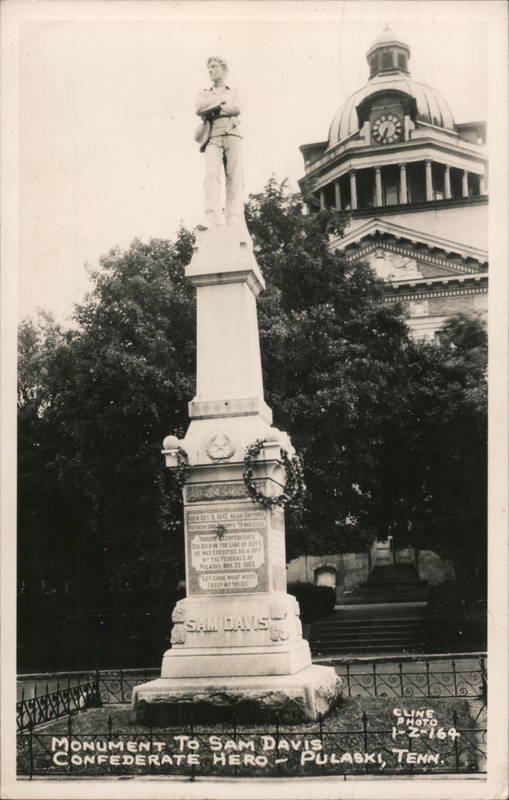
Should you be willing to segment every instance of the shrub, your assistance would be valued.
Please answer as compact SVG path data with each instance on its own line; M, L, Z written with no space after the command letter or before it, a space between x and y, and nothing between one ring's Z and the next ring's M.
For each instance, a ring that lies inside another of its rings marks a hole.
M325 586L317 586L311 583L303 582L295 582L289 584L287 589L288 593L296 597L300 607L300 614L302 623L311 623L332 613L336 600L336 594L333 588Z
M487 608L486 597L478 592L476 587L466 583L449 580L431 588L428 603L426 624L427 644L430 649L451 650L486 650L487 636Z

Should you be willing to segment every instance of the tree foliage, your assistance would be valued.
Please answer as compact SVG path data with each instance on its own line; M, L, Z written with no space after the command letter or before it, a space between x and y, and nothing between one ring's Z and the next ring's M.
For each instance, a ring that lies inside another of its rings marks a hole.
M362 551L371 539L392 534L400 542L430 547L464 565L474 547L480 562L485 546L486 430L486 334L479 321L464 317L449 320L438 343L421 343L410 338L401 309L384 301L382 284L366 264L353 263L329 248L331 237L341 235L346 218L330 209L304 214L303 200L272 180L262 194L251 197L246 216L268 289L257 300L266 397L278 427L287 430L304 459L307 493L303 507L287 512L287 548L289 557L305 552ZM188 423L187 404L194 394L195 330L194 290L183 272L191 257L194 235L182 229L174 241L135 242L124 252L113 250L100 260L92 291L75 310L73 327L65 329L48 316L21 324L19 339L19 583L30 597L54 590L68 592L70 610L75 616L107 605L121 613L138 608L167 609L167 597L184 573L182 517L178 490L160 455L162 438L171 431L182 435Z

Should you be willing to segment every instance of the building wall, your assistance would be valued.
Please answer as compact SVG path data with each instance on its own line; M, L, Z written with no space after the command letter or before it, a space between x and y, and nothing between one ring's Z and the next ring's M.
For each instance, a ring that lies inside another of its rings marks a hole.
M363 553L353 553L300 556L290 561L287 566L287 577L288 583L297 582L307 582L316 584L317 571L321 568L334 567L336 571L336 595L338 603L361 584L367 581L370 572L368 552ZM454 570L451 564L432 551L426 550L419 550L417 563L419 576L431 585L436 585L454 577Z

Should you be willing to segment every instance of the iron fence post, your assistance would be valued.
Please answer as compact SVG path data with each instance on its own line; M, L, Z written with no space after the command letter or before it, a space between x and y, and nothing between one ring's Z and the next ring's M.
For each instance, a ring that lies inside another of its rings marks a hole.
M377 692L377 688L376 669L376 664L377 663L373 662L373 676L374 692L374 696L376 697L378 696Z
M487 678L485 664L485 659L481 655L480 659L481 681L481 700L483 701L483 705L487 703Z
M32 780L33 772L33 724L29 721L29 759L30 769L29 780Z
M368 720L367 715L364 710L362 715L363 733L363 739L364 753L366 754L368 750L368 735L367 728ZM365 763L365 772L368 773L368 765L369 764Z
M69 772L72 772L72 717L69 712L67 721L68 735L68 741L69 739L68 746L69 750L68 769Z
M236 708L233 708L232 719L233 727L232 731L233 739L236 745L237 739L237 712ZM237 768L237 764L234 764L234 775L236 776L238 771Z
M350 666L348 662L346 665L347 675L346 673L347 681L347 688L349 698L351 696L350 677Z
M426 669L427 689L427 694L429 698L431 696L430 681L430 667L429 662L427 659L425 663L426 665Z
M98 669L96 667L95 674L95 691L97 707L99 707L103 704L101 702L100 689L100 674Z
M455 764L455 768L457 773L459 772L459 762L458 741L458 737L454 735ZM456 732L457 731L458 717L455 709L453 712L453 726Z
M398 666L399 670L400 688L401 697L405 696L404 695L403 673L403 666L401 662L400 661Z
M121 702L123 703L125 702L124 695L124 678L123 671L121 668L120 673L120 677L121 697Z
M323 733L323 715L320 713L318 716L319 730L319 734L321 745L321 750L322 754L324 752ZM321 769L322 773L324 772L325 762L325 758L323 758L322 761Z
M456 669L456 665L454 660L452 660L451 663L453 676L454 690L454 697L458 696L457 693L457 682Z
M277 715L276 718L276 750L275 748L277 767L277 774L279 777L280 773L280 765L278 757L279 745L279 715Z
M149 755L152 755L153 745L153 728L152 723L150 723L149 728ZM151 762L150 769L151 774L153 774L154 770L154 764L152 763Z

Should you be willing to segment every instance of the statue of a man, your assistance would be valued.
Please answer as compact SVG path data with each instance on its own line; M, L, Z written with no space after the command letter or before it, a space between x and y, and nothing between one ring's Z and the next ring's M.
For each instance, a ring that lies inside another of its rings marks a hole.
M240 118L241 106L238 91L226 85L226 77L228 69L226 62L217 57L209 57L207 64L212 86L199 94L196 103L196 112L205 124L201 127L201 149L205 154L205 214L206 224L200 227L217 227L223 223L221 204L221 187L224 174L226 183L226 198L225 217L226 225L244 225L243 178L241 158L242 135L240 129Z

